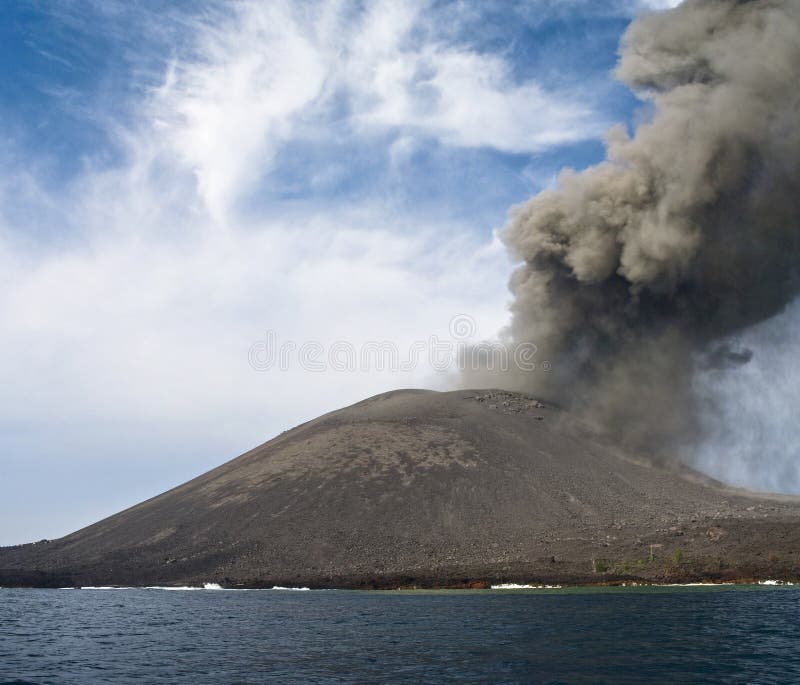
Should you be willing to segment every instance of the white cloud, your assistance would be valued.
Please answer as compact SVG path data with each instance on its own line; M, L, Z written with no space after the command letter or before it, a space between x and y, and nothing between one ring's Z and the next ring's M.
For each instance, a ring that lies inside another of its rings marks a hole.
M424 20L422 3L407 5L385 2L376 5L355 34L345 76L358 101L357 120L367 126L390 127L437 138L446 144L467 147L490 147L509 152L534 152L555 144L580 140L601 135L604 126L588 103L587 94L548 93L534 81L514 83L509 65L502 57L433 41L419 45L410 38L411 30Z
M549 93L534 81L514 82L509 64L501 57L438 41L433 28L426 23L426 2L398 3L374 2L362 15L349 3L331 3L317 14L294 2L242 3L231 17L212 26L199 26L197 47L202 59L175 62L151 102L153 122L166 144L165 150L178 156L196 176L199 193L213 217L222 222L231 204L264 175L278 146L291 139L323 139L337 135L330 128L331 109L344 102L351 134L392 132L404 138L423 136L455 147L488 147L507 152L535 152L557 144L601 136L607 123L594 112L591 93Z
M670 9L676 7L681 4L684 0L638 0L639 6L645 9L660 10Z
M319 95L329 70L323 50L313 42L313 25L302 26L285 3L246 4L222 26L204 26L199 27L198 46L202 56L197 62L174 62L162 87L154 93L153 114L170 152L174 152L196 174L199 192L213 216L221 221L229 203L237 193L252 186L267 165L277 146L291 138L294 118Z
M459 50L430 48L418 53L391 55L370 70L371 81L361 80L368 87L366 99L372 98L374 103L365 107L359 118L365 126L391 127L437 138L446 144L465 147L489 147L508 152L534 152L554 145L598 136L604 128L590 108L569 99L548 94L534 82L515 85L510 78L507 64L500 58Z
M306 226L261 225L239 233L211 232L177 244L158 240L97 240L90 246L32 261L4 255L1 262L7 285L0 295L0 331L6 355L0 368L0 383L18 390L0 397L0 412L7 420L25 420L45 415L57 421L92 417L120 420L129 417L182 420L262 414L266 408L290 421L293 414L319 411L397 383L413 385L431 382L431 368L425 365L399 379L382 374L309 374L294 363L288 372L255 373L248 365L248 347L272 328L282 340L331 342L342 339L359 346L371 339L394 341L402 351L433 333L446 337L449 318L463 311L471 313L489 335L504 321L505 258L501 250L490 250L438 224L403 235L408 226L390 225L378 231L362 224L386 219L366 211L360 216L307 217ZM474 272L488 279L488 288L475 285Z

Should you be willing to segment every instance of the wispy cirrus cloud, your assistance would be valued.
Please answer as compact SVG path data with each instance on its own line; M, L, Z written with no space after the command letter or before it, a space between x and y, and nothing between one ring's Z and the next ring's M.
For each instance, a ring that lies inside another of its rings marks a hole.
M333 3L317 13L294 3L273 2L240 4L235 12L214 25L199 24L196 50L203 56L198 60L173 60L162 85L154 90L151 101L153 124L162 131L168 153L175 153L196 175L200 194L218 218L234 197L245 193L269 171L276 150L287 141L342 136L357 138L385 135L432 140L445 146L487 148L510 153L533 153L557 145L599 137L610 121L599 114L600 104L588 87L578 92L551 92L532 79L516 82L504 56L472 50L469 45L444 43L426 17L427 3L372 3L367 11L357 12L349 3Z

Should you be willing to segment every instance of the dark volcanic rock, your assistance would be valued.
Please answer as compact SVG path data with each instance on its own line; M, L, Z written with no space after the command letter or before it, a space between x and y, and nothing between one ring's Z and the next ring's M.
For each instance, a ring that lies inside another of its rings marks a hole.
M615 582L627 579L666 581L797 577L800 572L800 505L797 499L749 495L728 489L687 469L656 467L598 439L569 415L523 395L498 391L399 391L383 394L304 424L181 486L57 541L0 549L0 585L126 585L219 583L229 586L297 585L355 587L434 586L479 587L490 581Z

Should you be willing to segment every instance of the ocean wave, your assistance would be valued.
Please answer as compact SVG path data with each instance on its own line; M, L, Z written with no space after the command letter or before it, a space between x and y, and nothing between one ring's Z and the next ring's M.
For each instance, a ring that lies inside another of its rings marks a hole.
M270 590L296 591L310 591L310 588L306 587L290 587L278 586L274 586Z
M128 586L82 586L77 588L60 588L63 589L68 589L91 590L125 590L136 589Z

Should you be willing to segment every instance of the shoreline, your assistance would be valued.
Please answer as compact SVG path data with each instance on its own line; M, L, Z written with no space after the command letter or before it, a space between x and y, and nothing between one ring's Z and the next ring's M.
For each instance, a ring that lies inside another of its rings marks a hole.
M787 581L776 579L744 579L737 581L718 581L678 583L638 582L610 582L563 584L503 583L481 586L476 583L465 586L461 585L425 586L405 586L370 588L364 587L314 587L302 586L240 587L224 586L217 583L204 583L196 585L118 585L50 587L25 585L13 586L0 586L0 590L118 591L136 590L191 592L309 592L329 591L375 593L423 593L436 592L493 593L545 593L554 594L579 591L606 591L686 589L779 589L800 588L800 581Z

